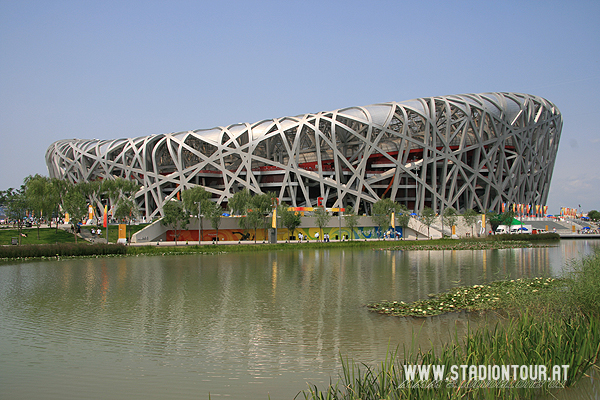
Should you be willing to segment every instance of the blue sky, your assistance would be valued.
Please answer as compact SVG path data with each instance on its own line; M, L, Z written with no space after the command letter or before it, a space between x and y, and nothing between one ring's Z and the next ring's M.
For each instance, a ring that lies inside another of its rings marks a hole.
M48 174L44 158L47 147L56 140L70 138L111 139L204 128L390 101L402 101L420 97L496 91L531 93L554 102L563 113L564 125L548 203L551 213L563 206L600 210L600 133L596 123L600 76L600 2L596 1L244 1L213 2L193 1L54 1L0 0L0 189L19 186L28 174Z

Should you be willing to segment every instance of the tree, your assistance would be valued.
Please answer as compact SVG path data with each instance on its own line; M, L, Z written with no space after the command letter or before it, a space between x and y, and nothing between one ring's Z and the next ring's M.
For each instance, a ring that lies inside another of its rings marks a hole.
M56 228L56 232L58 232L59 220L61 219L59 214L61 205L64 204L64 199L66 195L73 185L69 181L56 178L52 178L51 181L52 192L53 192L57 199L56 210L57 221Z
M238 225L244 230L250 230L254 223L253 219L248 216L251 198L252 197L248 189L245 188L240 191L236 192L228 201L228 207L233 214L242 216L238 221ZM256 230L254 236L256 244Z
M78 187L81 192L95 211L94 213L96 221L96 225L99 225L100 221L100 214L96 209L103 209L102 204L99 195L102 191L102 181L92 181L88 182L81 182L77 184Z
M320 232L320 240L322 240L323 236L322 232L324 227L328 225L330 218L331 220L331 215L326 211L324 207L318 207L314 210L314 214L316 221L318 228L319 226Z
M180 225L185 226L189 223L189 216L184 211L183 204L179 201L172 200L166 203L163 207L163 211L164 215L161 221L162 224L166 226L175 226L175 245L177 245L178 234L178 230Z
M478 218L479 220L479 215L476 211L472 209L469 209L464 212L462 216L466 224L471 227L472 233L471 231L471 236L474 236L473 227L477 222Z
M289 210L289 205L280 205L278 208L278 212L281 219L282 224L287 228L290 235L290 240L292 240L291 237L294 236L294 232L296 228L300 226L301 222L301 217L299 213L295 211Z
M450 227L451 233L452 231L452 227L457 224L456 223L458 219L458 214L456 210L452 207L449 207L444 210L442 218L444 223ZM443 237L443 233L442 231L442 235Z
M438 216L435 213L432 209L428 207L424 207L424 208L421 213L421 222L428 227L428 237L431 238L430 235L430 227Z
M102 181L96 193L106 195L109 201L108 208L113 208L121 198L129 198L135 194L139 190L140 186L138 182L133 181L122 178L118 178L114 179L106 179Z
M136 203L129 199L120 199L117 203L115 208L114 215L115 219L120 220L126 220L129 222L132 218L136 216L139 210Z
M389 227L391 223L391 215L396 212L399 208L399 204L395 202L388 198L381 199L373 204L372 213L371 219L378 225L381 233Z
M78 226L81 220L84 218L88 211L88 206L86 200L81 192L75 184L69 190L64 196L63 205L65 212L69 213L70 217L75 223L75 229L73 229L74 234L76 243L77 243L77 236Z
M409 224L410 220L410 213L408 209L405 205L399 205L399 207L396 213L396 223L400 226L402 227L402 237L404 240L405 232L405 231Z
M216 231L216 240L218 244L218 235L219 227L221 222L221 218L223 211L220 205L214 202L208 202L205 213L210 221L212 226Z
M350 230L350 239L353 240L354 235L354 231L356 227L358 224L358 215L352 210L348 211L350 212L344 214L344 219L346 227Z
M49 178L36 174L37 175L25 177L25 194L27 201L33 212L35 211L36 216L35 220L37 227L37 234L39 240L40 238L40 225L44 219L50 220L52 213L56 208L59 201Z
M19 246L21 243L23 218L25 218L28 206L25 194L25 187L23 184L20 189L9 188L5 191L3 191L0 197L0 202L5 208L7 218L16 222L18 228Z
M251 195L248 189L244 187L244 189L235 193L228 201L228 207L230 211L231 211L233 215L246 215L248 207L251 201Z
M202 210L207 210L210 202L209 200L213 194L207 191L201 186L197 186L190 189L184 190L181 195L185 209L190 215L197 215L199 222L199 244L202 240L203 232L203 225L202 216L205 212Z
M114 217L118 220L127 220L127 224L129 225L133 216L136 219L139 213L139 209L137 205L133 200L129 199L120 199L117 204L114 213ZM130 242L130 237L131 233L129 231L128 242Z
M246 212L246 215L244 215L240 218L238 223L242 229L249 230L254 229L254 241L256 244L256 232L262 221L262 214L256 209L251 209Z
M492 231L496 231L497 227L500 225L506 225L510 226L516 214L512 211L507 211L503 213L499 214L493 211L491 211L486 214L486 219L491 223Z
M599 221L600 219L600 212L596 210L592 210L588 212L588 218L593 221Z
M250 203L250 207L260 215L262 224L265 231L265 239L267 236L268 220L268 216L272 209L272 201L271 199L276 197L276 194L272 192L268 192L257 195L251 197Z

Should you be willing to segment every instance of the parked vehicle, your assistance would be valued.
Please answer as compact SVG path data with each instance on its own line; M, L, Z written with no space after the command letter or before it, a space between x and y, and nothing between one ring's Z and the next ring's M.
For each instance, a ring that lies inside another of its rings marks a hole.
M512 225L510 231L510 233L526 233L531 234L533 230L531 225Z
M495 232L498 234L505 234L526 233L530 234L534 231L531 225L527 225L523 224L524 225L514 225L510 226L504 225L499 225L496 230Z

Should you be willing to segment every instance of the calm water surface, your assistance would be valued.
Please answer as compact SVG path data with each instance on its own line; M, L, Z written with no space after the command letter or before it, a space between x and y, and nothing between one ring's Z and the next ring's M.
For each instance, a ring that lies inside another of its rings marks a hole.
M112 258L8 263L0 264L0 399L165 399L206 399L210 398L257 399L291 399L310 382L322 386L341 369L340 354L368 364L384 359L388 346L409 345L415 331L419 343L439 345L456 330L464 331L469 320L474 324L483 316L456 314L424 319L390 318L367 312L363 304L383 299L413 301L454 286L476 284L507 278L559 275L566 260L578 258L600 246L600 240L563 240L559 246L550 248L477 251L413 251L307 250L237 254Z

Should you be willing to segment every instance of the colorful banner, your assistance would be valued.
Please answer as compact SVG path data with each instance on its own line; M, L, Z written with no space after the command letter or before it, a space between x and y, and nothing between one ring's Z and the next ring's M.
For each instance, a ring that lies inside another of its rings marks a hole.
M108 221L107 218L107 205L105 205L104 208L103 225L103 227L107 228Z
M118 229L118 237L120 243L121 239L126 240L126 225L124 224L119 224Z

